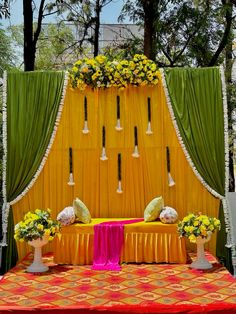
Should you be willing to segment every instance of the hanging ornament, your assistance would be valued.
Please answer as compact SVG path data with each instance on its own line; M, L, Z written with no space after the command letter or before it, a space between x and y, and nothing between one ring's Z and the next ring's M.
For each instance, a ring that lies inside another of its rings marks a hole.
M151 129L151 104L150 100L151 101L150 97L148 97L148 108L147 106L148 110L148 124L146 134L149 135L153 134L152 130Z
M74 179L73 176L73 162L72 153L72 149L70 146L69 151L69 178L68 185L71 186L75 185Z
M134 151L132 155L134 158L139 158L140 154L139 156L138 147L138 139L137 130L137 126L135 126L134 129L134 146L135 144L134 149Z
M85 95L84 100L84 127L82 131L83 134L88 134L89 132L88 125L88 121L87 106L87 98Z
M115 128L117 131L121 131L123 128L121 127L120 120L120 97L121 96L117 95L117 124Z
M172 177L170 171L170 155L169 148L167 145L166 150L166 155L167 165L168 179L168 183L169 187L171 187L175 185L175 182Z
M120 194L124 192L122 190L121 179L121 153L118 153L118 187L116 192Z
M103 126L102 131L102 154L100 158L100 160L103 160L104 161L108 159L106 155L105 144L105 126Z

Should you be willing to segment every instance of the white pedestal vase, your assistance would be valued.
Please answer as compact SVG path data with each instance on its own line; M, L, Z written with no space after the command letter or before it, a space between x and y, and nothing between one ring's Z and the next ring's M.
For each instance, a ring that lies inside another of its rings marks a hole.
M197 237L196 241L197 247L197 259L193 262L191 263L190 267L196 269L209 269L213 267L211 263L206 259L204 251L204 244L210 240L211 236L211 232L209 232L207 238Z
M48 271L49 267L42 263L42 248L46 243L47 245L49 237L45 235L42 239L40 238L28 242L28 244L34 247L34 259L32 264L28 267L27 267L26 271L29 272L37 273L38 272L44 272Z

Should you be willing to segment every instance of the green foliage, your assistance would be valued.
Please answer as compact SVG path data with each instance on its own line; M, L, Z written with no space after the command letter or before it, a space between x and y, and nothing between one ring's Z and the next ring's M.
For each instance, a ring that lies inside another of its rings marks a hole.
M36 60L35 69L39 70L54 69L64 69L69 65L73 64L78 57L81 51L76 47L76 40L72 28L68 25L61 23L60 25L52 24L48 24L43 26L43 30L39 38L37 45Z
M79 57L82 51L77 45L75 33L71 25L67 25L63 23L57 24L53 24L49 23L42 26L42 30L37 43L36 51L36 55L35 70L49 70L55 69L57 70L66 68L75 62ZM19 52L23 51L24 40L23 37L23 25L19 25L10 27L11 37L12 37L17 50L19 51L18 60L19 64L23 63L23 55Z
M0 77L2 77L4 71L10 69L14 64L14 55L12 51L11 42L11 41L10 37L7 36L6 31L0 28Z
M164 66L208 66L221 42L225 28L225 21L226 11L231 9L220 0L212 1L171 0L171 1L164 0L162 1L155 1L154 10L151 14L155 16L154 46L153 48L156 53L156 61ZM149 12L146 10L148 1L140 0L126 0L119 19L123 21L126 16L129 16L130 20L139 25L144 25L145 19L148 19ZM225 55L223 49L215 64L221 64ZM234 15L236 12L236 8L233 7ZM129 44L132 46L132 39Z
M143 38L134 36L130 39L126 39L121 43L114 42L114 44L108 46L103 49L103 52L109 60L117 59L118 60L128 59L129 61L136 54L142 54L143 52Z

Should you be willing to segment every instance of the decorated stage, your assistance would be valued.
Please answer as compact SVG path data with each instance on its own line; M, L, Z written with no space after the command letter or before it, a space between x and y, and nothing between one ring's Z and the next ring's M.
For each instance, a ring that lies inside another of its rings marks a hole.
M208 253L207 258L213 264L213 268L209 270L194 270L189 267L191 260L196 258L194 254L190 256L187 264L123 264L120 272L108 271L97 271L91 270L91 266L59 266L53 263L53 254L46 254L43 261L50 266L49 272L40 274L32 274L25 271L26 267L31 263L32 255L30 254L0 280L0 313L25 313L29 311L36 313L107 313L213 313L236 313L236 279L232 277L224 267L218 263L213 256Z

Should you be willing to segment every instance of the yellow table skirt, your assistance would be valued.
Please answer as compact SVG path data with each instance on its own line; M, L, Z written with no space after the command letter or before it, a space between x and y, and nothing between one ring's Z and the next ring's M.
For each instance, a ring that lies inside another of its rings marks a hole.
M186 251L185 240L179 237L176 224L164 224L159 221L146 223L142 222L124 225L124 244L121 256L121 262L134 262L139 263L143 262L148 263L186 263L187 256ZM112 219L98 218L92 220L91 224L84 224L78 223L68 226L62 228L61 234L54 239L54 259L55 263L61 264L84 265L93 263L93 250L94 228L95 224L107 221L121 220L123 219Z

